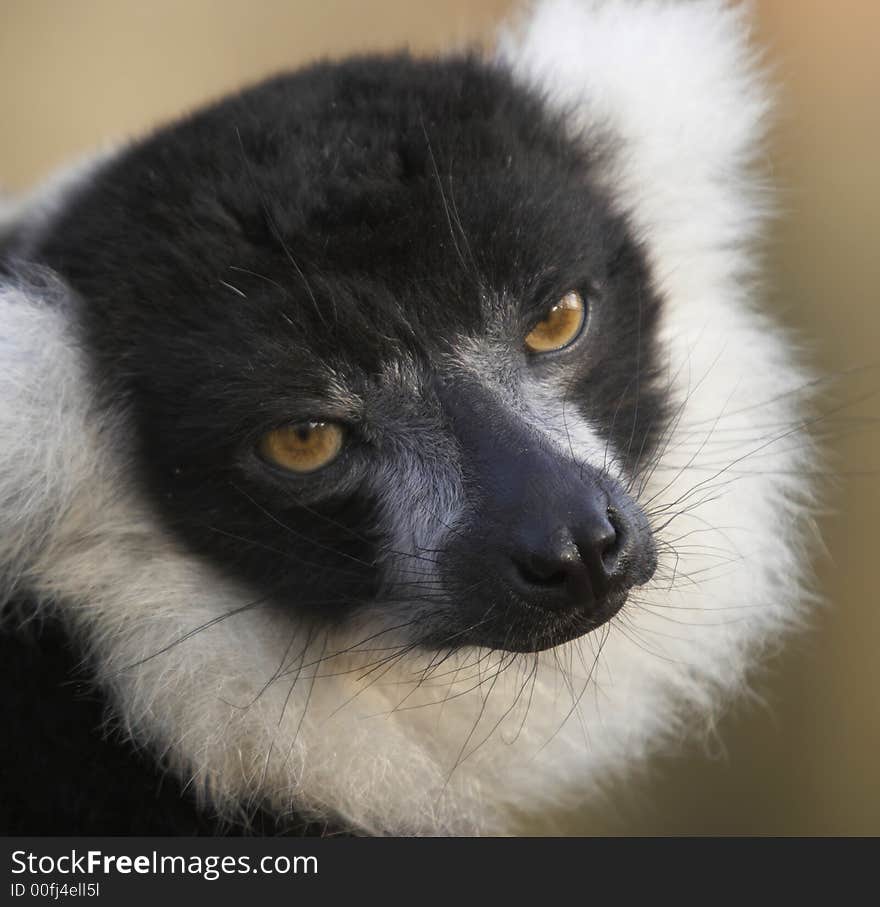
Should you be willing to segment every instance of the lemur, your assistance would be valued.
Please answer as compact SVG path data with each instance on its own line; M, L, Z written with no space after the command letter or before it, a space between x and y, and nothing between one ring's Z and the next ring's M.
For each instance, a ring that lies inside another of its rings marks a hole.
M64 172L27 198L6 202L0 232L0 589L4 618L5 831L94 833L292 830L365 834L515 834L529 818L585 797L713 711L743 685L748 666L804 613L814 454L805 426L811 376L784 332L757 308L756 245L770 202L756 161L770 104L743 10L715 0L543 0L509 24L492 50L418 59L404 52L317 63L242 90Z

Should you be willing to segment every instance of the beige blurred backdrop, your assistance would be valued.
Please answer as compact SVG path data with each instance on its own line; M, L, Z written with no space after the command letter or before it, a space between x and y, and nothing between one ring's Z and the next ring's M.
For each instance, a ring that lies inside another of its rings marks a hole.
M600 804L572 803L564 822L570 833L773 834L880 834L880 605L876 569L880 569L880 436L876 398L856 402L825 425L832 430L831 462L835 480L823 529L829 553L817 561L821 590L828 603L809 632L790 642L755 680L756 700L736 705L723 719L710 746L685 745L679 754L658 759L635 779L612 789ZM490 39L496 24L514 4L499 0L150 0L0 0L0 186L27 187L65 160L108 140L127 136L260 76L322 56L406 46L419 52ZM781 192L782 217L770 233L767 300L782 320L802 334L821 370L840 374L834 385L837 402L853 401L880 387L880 41L879 0L753 0L757 36L767 46L781 87L778 124L767 153Z

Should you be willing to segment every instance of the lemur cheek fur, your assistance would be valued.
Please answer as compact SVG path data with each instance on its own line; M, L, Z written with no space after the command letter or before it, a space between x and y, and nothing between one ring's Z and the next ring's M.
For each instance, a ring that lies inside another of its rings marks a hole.
M508 833L523 830L517 817L586 795L742 687L753 653L798 622L805 593L814 454L802 426L808 377L783 334L755 309L752 251L767 206L753 169L768 105L743 11L716 0L541 0L503 33L493 55L365 56L285 73L196 111L52 184L34 201L0 215L0 599L11 618L36 612L77 647L120 737L134 742L152 770L185 784L195 815L242 823L258 811L283 830L297 817L360 833ZM104 777L121 779L133 763L125 742ZM107 832L96 808L91 833ZM778 439L766 425L793 426Z

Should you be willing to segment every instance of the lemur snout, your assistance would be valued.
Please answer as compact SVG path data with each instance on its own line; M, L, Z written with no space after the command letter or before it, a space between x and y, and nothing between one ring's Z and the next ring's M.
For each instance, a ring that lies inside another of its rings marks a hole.
M457 617L465 629L459 631L467 642L515 651L536 650L579 636L603 624L620 610L631 587L648 582L656 568L656 549L648 520L633 498L605 469L572 459L568 452L546 443L529 425L480 388L462 383L441 393L463 456L463 467L474 497L471 517L452 534L445 556L446 576L468 584L470 591Z

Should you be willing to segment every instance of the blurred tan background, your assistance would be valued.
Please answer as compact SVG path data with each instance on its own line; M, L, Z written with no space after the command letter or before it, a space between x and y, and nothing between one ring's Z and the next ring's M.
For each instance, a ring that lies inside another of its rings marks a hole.
M715 743L658 760L639 778L609 792L607 802L587 808L573 803L565 825L572 833L771 834L880 834L880 586L875 569L880 569L880 417L876 397L855 404L828 423L836 482L823 528L829 554L818 563L822 593L829 603L809 632L789 643L755 682L761 702L740 703L722 720ZM406 46L421 52L491 38L495 24L513 4L503 0L180 0L0 0L0 186L23 189L60 163L107 140L131 135L231 88L319 56ZM768 300L782 320L804 335L821 370L840 374L834 392L839 403L880 388L880 4L879 0L753 0L757 36L768 48L781 89L778 123L769 151L784 210L769 239Z

